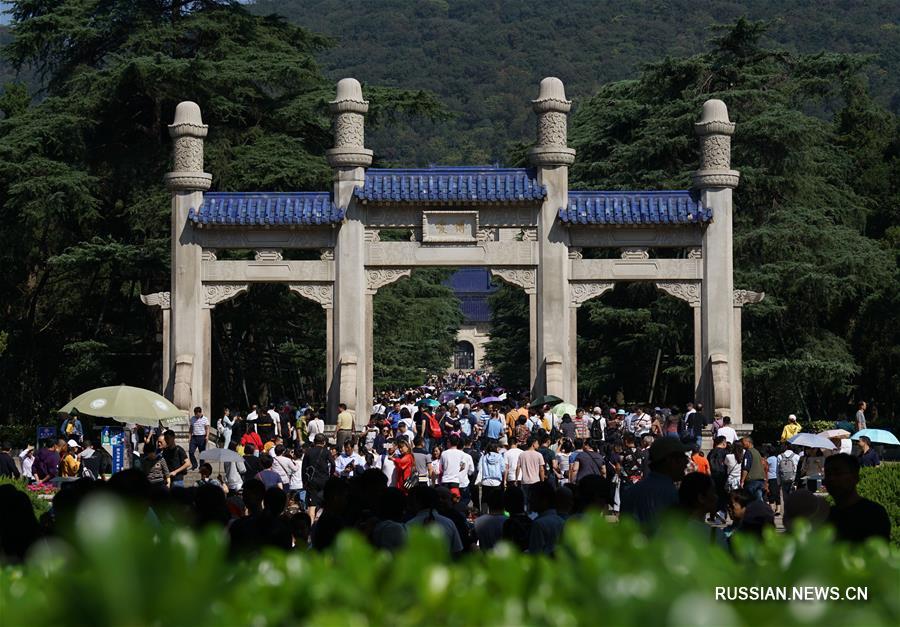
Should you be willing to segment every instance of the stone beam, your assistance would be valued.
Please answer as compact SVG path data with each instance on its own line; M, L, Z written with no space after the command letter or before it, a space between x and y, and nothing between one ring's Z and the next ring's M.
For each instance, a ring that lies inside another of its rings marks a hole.
M496 242L484 241L477 244L449 247L424 245L417 242L371 242L366 248L366 265L376 267L471 266L535 266L537 262L537 242L510 241Z
M457 203L440 203L440 209L478 209L478 222L480 227L536 227L539 204L489 204L479 203L475 205L468 202L461 201ZM428 203L414 205L406 204L360 203L366 226L374 228L422 228L422 208L428 209Z
M575 259L571 263L571 271L570 280L575 281L669 281L673 280L686 281L698 281L702 279L702 260L697 259Z
M290 260L273 262L267 261L226 261L218 260L214 261L203 262L202 269L202 281L207 282L222 282L239 283L256 282L287 283L297 281L330 282L334 280L334 262L328 261L300 260Z
M232 227L195 229L194 238L203 248L216 249L305 249L330 248L334 246L335 234L335 229L329 226L325 227L302 229L276 228L261 230L247 230Z
M568 228L572 246L587 248L605 247L616 248L634 247L661 248L671 248L701 246L702 242L702 232L696 227L636 228L611 228L607 226L591 226L573 225Z

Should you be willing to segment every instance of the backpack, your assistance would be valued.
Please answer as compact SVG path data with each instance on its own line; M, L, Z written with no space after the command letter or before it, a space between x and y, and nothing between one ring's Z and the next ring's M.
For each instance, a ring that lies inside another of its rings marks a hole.
M604 433L602 421L598 418L599 419L595 419L590 428L590 438L596 442L600 442L604 441Z
M780 478L785 481L793 481L796 475L796 454L789 457L787 457L783 454L779 456L778 463L777 473Z
M303 460L302 475L304 487L312 488L318 490L322 489L329 478L328 461L327 457L328 453L324 448L315 447L309 450Z
M710 472L713 474L723 474L727 473L727 466L726 461L727 453L725 449L716 448L711 451L708 456L707 459L710 465Z
M428 428L430 432L431 438L441 438L443 435L443 433L439 422L433 414L427 414L428 424Z

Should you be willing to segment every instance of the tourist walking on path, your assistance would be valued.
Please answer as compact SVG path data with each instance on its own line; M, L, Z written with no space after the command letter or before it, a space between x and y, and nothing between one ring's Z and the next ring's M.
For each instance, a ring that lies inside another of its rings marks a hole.
M184 482L188 469L192 466L183 448L176 444L174 431L168 430L163 434L164 446L162 450L162 456L165 460L168 467L172 487L184 487Z
M876 451L872 448L870 438L866 436L861 436L859 439L859 444L861 451L859 457L860 467L876 467L880 465L881 461Z
M867 409L867 405L865 401L860 401L857 406L857 411L855 415L856 430L859 431L866 429L866 423L865 410Z
M336 427L337 431L336 437L338 450L342 450L346 440L352 437L355 431L353 416L347 409L346 404L342 403L339 406L339 410Z
M793 492L800 456L792 448L787 447L777 456L777 476L780 487L782 499L782 503L786 505L788 496Z
M871 537L882 537L886 542L890 540L891 522L885 509L882 505L860 496L857 491L860 465L857 459L849 454L836 454L828 457L825 462L824 477L826 488L835 502L828 517L828 522L834 526L839 540L854 542L862 542Z
M226 407L223 411L223 416L220 420L217 428L220 436L222 439L222 448L227 449L229 448L232 436L235 421L230 414L230 410Z
M209 418L204 415L201 407L195 407L190 422L189 456L191 465L191 470L197 470L198 466L198 462L195 456L196 451L202 452L205 451L210 431L210 423Z
M790 414L788 417L788 422L784 425L781 436L781 442L786 443L792 438L802 431L802 426L798 423L796 415Z

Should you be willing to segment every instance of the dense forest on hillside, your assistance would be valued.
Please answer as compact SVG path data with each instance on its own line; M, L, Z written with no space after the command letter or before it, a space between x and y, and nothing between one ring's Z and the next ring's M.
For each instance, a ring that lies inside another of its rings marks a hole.
M744 311L745 404L751 421L775 419L788 411L824 418L861 396L889 415L900 405L900 335L897 258L900 250L899 9L894 2L661 2L382 2L311 0L261 2L247 10L227 0L152 5L125 0L20 0L4 48L5 57L25 69L0 97L0 290L8 296L0 326L0 421L41 416L84 388L119 381L151 386L160 373L156 317L136 297L168 285L169 204L161 180L171 151L166 126L179 99L197 99L210 126L206 159L217 190L325 190L329 175L323 152L331 141L326 103L339 76L358 76L372 105L366 137L381 165L520 163L535 126L529 104L543 75L560 75L576 105L570 118L570 143L578 152L571 174L573 188L687 187L697 156L691 127L706 97L724 98L737 125L733 165L743 173L736 195L735 286L768 292L765 301ZM321 387L324 335L321 309L279 290L262 288L217 310L214 334L216 402L251 402L258 394L296 396ZM658 350L673 400L689 394L691 330L688 307L638 284L624 285L579 309L579 381L585 396L614 392L624 380L628 399L644 399ZM376 377L396 385L420 377L417 366L446 363L459 313L438 272L420 272L376 295ZM504 288L493 297L504 339L528 336L521 291ZM491 355L511 384L528 373L523 344L497 341ZM262 17L276 10L294 22Z
M576 108L607 82L633 77L648 62L703 52L719 26L743 17L770 21L763 43L802 53L825 51L876 55L866 72L875 100L897 112L900 106L900 4L893 0L844 1L832 0L713 0L702 2L687 0L561 0L557 2L527 2L508 0L258 0L251 10L284 15L295 23L333 38L335 45L318 55L324 72L333 79L351 75L366 83L431 90L445 104L453 119L400 125L372 134L370 144L384 165L402 165L507 163L512 145L533 139L533 119L529 104L542 77L550 75L561 77Z

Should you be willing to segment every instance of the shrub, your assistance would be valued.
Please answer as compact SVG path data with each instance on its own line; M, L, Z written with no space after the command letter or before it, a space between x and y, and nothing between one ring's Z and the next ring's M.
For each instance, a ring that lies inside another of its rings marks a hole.
M355 532L343 533L330 553L268 553L246 561L229 560L223 532L211 528L200 534L171 526L149 527L144 516L129 517L118 503L101 496L89 501L77 514L69 548L60 541L38 549L25 566L0 569L0 608L6 624L147 625L151 624L218 625L546 625L607 624L619 625L694 624L737 625L806 625L818 622L846 625L894 625L900 623L900 550L876 540L863 548L834 543L829 529L812 533L805 527L793 535L767 533L762 543L738 541L734 555L709 544L706 532L694 533L682 522L665 526L659 534L649 539L628 521L613 526L597 516L569 522L556 560L521 554L502 544L497 551L451 562L435 529L413 531L406 547L393 555L374 550ZM715 601L715 586L808 586L868 587L868 602L759 603ZM77 599L79 611L74 613L63 599ZM148 602L147 591L159 591L159 599Z
M861 496L881 504L887 511L892 524L891 543L900 547L900 463L885 463L875 468L862 468L860 474L860 481L858 485L858 491Z

